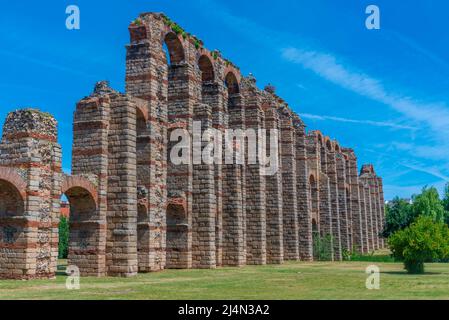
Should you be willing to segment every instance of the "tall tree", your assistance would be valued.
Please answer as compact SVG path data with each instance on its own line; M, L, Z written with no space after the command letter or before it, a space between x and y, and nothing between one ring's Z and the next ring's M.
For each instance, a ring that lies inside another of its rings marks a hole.
M442 222L445 220L446 216L445 210L442 202L440 199L437 189L434 187L424 187L421 194L413 196L413 201L412 210L413 220L422 215L431 217L434 221L438 222Z
M396 196L386 207L386 212L384 229L382 233L383 237L388 237L395 232L402 229L406 228L412 221L412 208L411 204L407 201Z

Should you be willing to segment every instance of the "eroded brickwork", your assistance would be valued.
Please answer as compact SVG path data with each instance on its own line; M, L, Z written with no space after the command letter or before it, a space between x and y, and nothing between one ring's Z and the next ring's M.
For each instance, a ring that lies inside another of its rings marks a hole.
M344 148L318 131L307 131L304 123L276 93L272 85L260 90L253 75L244 78L237 67L222 57L219 51L208 51L198 39L186 33L162 14L145 13L129 26L131 41L127 48L126 71L126 94L116 92L104 81L97 84L92 94L79 102L74 113L72 175L61 173L61 149L57 143L57 124L53 116L29 108L10 113L5 121L0 149L0 278L54 278L58 252L58 228L61 197L64 193L70 203L70 223L69 264L77 266L83 276L127 276L170 268L214 268L218 266L243 266L249 264L279 264L286 260L308 261L314 259L314 238L328 237L331 245L328 254L331 259L341 260L345 253L354 250L368 252L385 246L379 235L384 221L384 205L382 179L377 176L372 165L364 165L358 176L356 155L352 149ZM211 136L212 140L225 147L222 153L214 152L212 164L193 157L196 151L202 151L209 143L200 136L212 128L224 133L226 129L242 130L249 129L257 135L264 129L263 151L268 155L276 152L277 170L268 175L266 164L248 162L256 146L232 134L232 144L225 144L225 137ZM192 132L199 122L200 138L179 143L179 134L183 129ZM279 150L270 150L271 137L278 141ZM184 159L179 163L172 162L173 156Z

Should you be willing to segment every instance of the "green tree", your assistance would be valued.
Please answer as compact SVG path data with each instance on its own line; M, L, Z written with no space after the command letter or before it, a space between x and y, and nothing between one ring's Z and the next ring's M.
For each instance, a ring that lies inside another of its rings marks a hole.
M412 221L412 217L411 213L412 211L412 207L410 203L396 196L386 207L385 223L384 228L382 235L383 237L387 238L395 232L402 229L406 228Z
M445 188L444 195L442 202L444 208L446 212L445 213L445 220L448 225L449 225L449 183L447 183Z
M442 202L440 199L437 189L434 187L424 187L421 194L413 196L413 201L412 210L413 220L422 215L431 217L434 221L443 222L446 217L446 213Z
M424 263L429 261L447 259L449 256L449 227L443 221L436 221L432 216L424 215L419 217L408 227L402 230L396 232L387 240L394 257L404 262L405 269L410 273L417 274L424 273Z
M59 227L59 244L58 248L59 253L58 255L60 259L66 259L68 255L68 251L69 231L69 224L67 218L63 216L62 215L60 220Z

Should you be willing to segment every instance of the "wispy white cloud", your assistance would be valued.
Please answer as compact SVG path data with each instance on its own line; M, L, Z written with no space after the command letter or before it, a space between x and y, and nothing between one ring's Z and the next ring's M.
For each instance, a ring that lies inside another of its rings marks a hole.
M389 106L407 117L411 120L416 122L423 123L432 129L436 137L439 137L441 141L446 141L449 131L449 108L443 103L426 103L414 98L401 95L393 91L387 90L381 81L339 61L331 54L297 48L289 47L282 50L282 57L287 60L294 63L299 64L303 67L312 71L321 77L343 88L351 91L360 95Z
M438 66L443 67L449 70L449 63L445 60L436 54L424 47L413 39L395 31L387 31L386 34L391 35L394 41L398 41L409 48L431 61Z
M88 73L81 70L77 69L64 65L54 63L43 59L39 59L25 55L20 53L14 52L7 50L0 50L0 54L7 57L11 57L15 59L19 59L26 62L31 63L42 66L46 68L55 70L60 72L73 74L79 76L92 78L96 79L101 78L97 75Z
M424 166L411 163L402 162L401 165L407 168L409 168L413 170L425 173L437 178L441 179L444 181L449 182L449 176L445 175L439 168L432 166Z
M318 115L305 113L300 113L299 116L305 119L320 120L326 121L326 120L339 122L352 123L357 124L368 125L382 127L387 127L396 129L415 130L415 128L411 126L403 125L390 121L379 121L363 120L351 119L340 117L322 115Z

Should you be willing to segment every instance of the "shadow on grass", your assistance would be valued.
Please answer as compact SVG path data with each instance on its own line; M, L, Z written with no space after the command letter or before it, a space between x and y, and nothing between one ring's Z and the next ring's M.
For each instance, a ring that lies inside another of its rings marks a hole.
M425 272L421 274L411 274L404 270L405 271L383 271L379 273L383 274L396 275L415 276L424 276L429 275L427 276L436 275L441 275L444 273L438 272Z
M67 264L58 264L56 272L56 276L67 276L66 272Z

